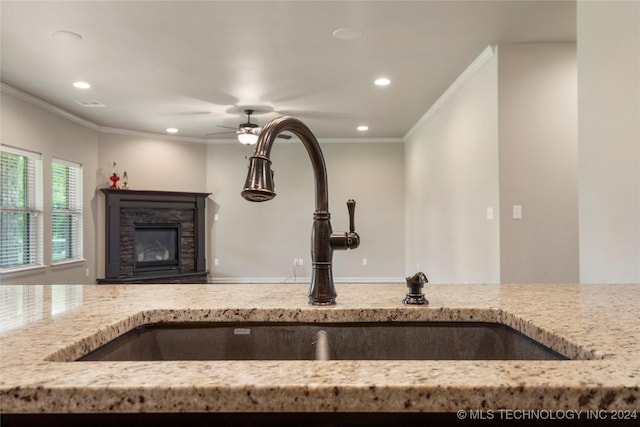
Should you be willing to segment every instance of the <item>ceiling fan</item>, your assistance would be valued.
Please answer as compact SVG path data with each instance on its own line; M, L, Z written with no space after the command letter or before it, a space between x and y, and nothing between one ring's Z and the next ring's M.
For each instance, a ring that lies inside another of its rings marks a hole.
M238 129L226 126L216 125L219 127L234 130L232 131L227 131L208 134L206 136L223 134L235 132L238 136L238 141L246 145L255 144L262 129L258 124L251 122L251 116L255 111L252 109L243 110L247 116L247 122L238 124ZM287 139L291 139L290 135L280 134L277 138Z

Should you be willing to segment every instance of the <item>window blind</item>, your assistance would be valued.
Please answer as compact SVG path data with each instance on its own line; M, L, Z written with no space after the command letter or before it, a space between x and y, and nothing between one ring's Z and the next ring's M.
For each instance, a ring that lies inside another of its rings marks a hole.
M52 164L52 263L79 259L83 258L83 227L82 166L79 164L58 159L53 159Z
M42 264L42 221L43 217L42 202L42 163L40 154L30 152L2 145L1 149L0 172L1 179L0 196L0 269L27 267Z

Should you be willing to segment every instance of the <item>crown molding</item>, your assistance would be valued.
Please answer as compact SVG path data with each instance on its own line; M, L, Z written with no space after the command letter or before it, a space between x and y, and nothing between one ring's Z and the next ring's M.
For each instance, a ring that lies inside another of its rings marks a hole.
M98 131L102 133L115 134L125 135L167 140L182 142L207 143L207 139L192 137L171 135L149 132L140 131L125 129L99 126Z
M405 139L401 138L318 138L318 143L403 143Z
M157 133L118 128L101 126L67 111L27 93L4 83L0 82L0 87L1 91L48 111L73 122L101 133L116 134L177 141L184 142L220 144L238 144L237 138L214 139L208 138L201 138ZM318 143L404 143L404 138L319 138Z
M82 118L63 109L40 99L32 95L8 85L4 83L0 82L0 90L3 92L13 96L62 117L76 123L96 131L100 131L100 126L92 122Z
M434 116L436 112L440 110L447 102L464 84L471 77L486 63L495 56L497 49L497 45L491 45L486 47L483 51L458 77L437 100L429 109L403 137L403 142L411 138Z
M38 107L78 124L101 133L128 135L142 137L177 141L183 142L207 143L207 139L201 138L163 134L125 129L101 126L67 111L61 108L40 99L34 96L4 83L0 82L0 88L1 92L6 93Z

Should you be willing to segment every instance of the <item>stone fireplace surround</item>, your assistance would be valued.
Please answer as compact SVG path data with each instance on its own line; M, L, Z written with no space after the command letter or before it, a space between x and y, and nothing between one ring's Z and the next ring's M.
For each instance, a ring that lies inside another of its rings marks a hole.
M207 283L207 275L205 255L205 213L206 197L211 193L199 193L125 190L119 189L100 189L105 195L105 278L98 278L99 283ZM149 226L153 224L177 224L180 230L179 254L180 252L179 268L172 270L144 271L136 271L134 256L134 234L137 225Z

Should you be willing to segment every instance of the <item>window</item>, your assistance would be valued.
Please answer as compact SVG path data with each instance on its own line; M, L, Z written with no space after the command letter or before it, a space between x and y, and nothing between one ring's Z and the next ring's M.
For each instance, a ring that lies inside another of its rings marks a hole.
M82 167L78 164L58 159L54 159L52 163L52 263L83 259L83 241L82 237L83 221L82 208L83 204L82 189Z
M42 172L42 164L40 154L12 148L7 146L2 146L1 150L0 173L1 177L0 198L0 269L12 269L30 267L42 265Z

